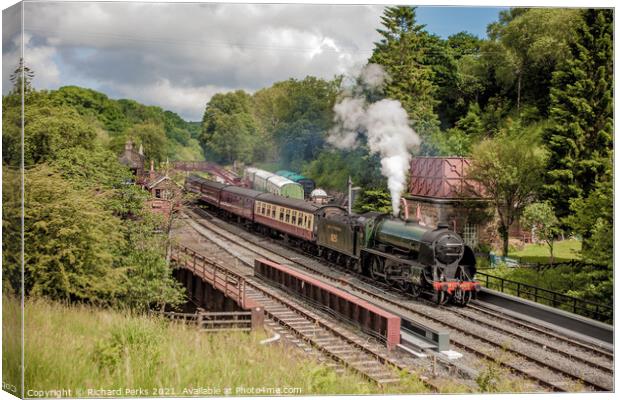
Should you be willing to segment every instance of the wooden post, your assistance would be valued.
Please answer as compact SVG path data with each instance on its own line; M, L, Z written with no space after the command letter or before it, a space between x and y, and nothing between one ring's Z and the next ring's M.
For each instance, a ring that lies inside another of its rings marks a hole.
M264 325L264 311L262 307L257 306L252 308L251 313L251 329L254 331L258 330L262 330Z

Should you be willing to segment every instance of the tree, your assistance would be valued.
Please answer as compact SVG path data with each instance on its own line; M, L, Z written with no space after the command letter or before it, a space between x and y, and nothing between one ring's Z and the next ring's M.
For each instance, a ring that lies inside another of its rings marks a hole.
M560 233L559 221L556 216L552 206L547 202L540 202L536 203L533 203L525 207L521 220L525 228L532 230L535 237L544 241L550 249L550 263L552 264L554 260L553 252L555 239Z
M386 189L368 189L362 191L360 195L355 202L354 207L355 212L360 213L364 213L373 211L385 213L391 213L392 211L391 195Z
M573 27L578 19L578 10L568 9L537 8L539 9L514 9L500 12L500 21L489 25L488 32L491 41L484 46L482 53L493 61L496 79L503 84L504 88L514 94L517 111L520 111L524 95L529 96L529 101L539 100L538 108L544 112L548 104L544 101L548 94L550 78L557 62L568 55L568 44L574 31Z
M578 39L570 45L571 55L553 75L553 87L551 91L552 106L550 113L551 125L544 131L543 140L550 152L545 179L545 195L553 204L560 218L570 215L570 202L576 199L588 197L595 185L606 173L606 163L613 146L613 10L584 10L583 20L577 29Z
M333 122L333 108L338 90L339 79L329 81L309 76L302 80L291 79L274 84L271 88L267 89L273 96L271 101L274 107L269 114L270 120L260 119L266 122L266 126L271 126L271 135L280 155L283 167L300 170L304 163L315 159L324 144L324 138ZM267 93L263 93L259 99L264 107L264 98Z
M382 65L391 78L385 89L385 96L399 101L407 112L415 130L422 135L429 135L438 129L439 122L434 110L437 104L434 95L437 89L433 83L434 74L431 67L427 65L425 60L428 43L428 35L424 30L424 25L417 24L415 8L404 6L386 8L384 14L381 18L384 29L377 29L382 39L375 43L375 48L368 62Z
M468 174L470 179L478 180L484 188L484 194L492 200L499 218L499 232L503 242L503 255L508 256L508 241L509 229L516 218L528 204L532 202L540 186L544 170L545 154L518 125L504 131L496 138L484 140L474 147L472 154L472 164Z
M564 220L583 240L582 253L584 258L595 263L613 266L613 225L614 217L612 160L614 156L610 156L607 161L606 169L608 173L601 178L587 197L572 199L570 205L571 215Z
M231 163L236 160L247 162L252 161L253 146L256 142L258 130L257 126L252 115L252 104L250 95L243 91L239 90L231 93L214 95L207 105L203 117L203 129L200 138L205 152L214 157L217 161Z
M45 105L38 106L32 105L25 110L24 144L24 165L31 165L54 159L61 150L81 147L87 149L92 149L93 143L96 133L92 126L85 121L76 111L68 107L56 107Z
M25 295L42 295L56 300L75 301L87 301L99 304L111 304L119 292L123 290L121 283L124 273L115 256L120 252L124 244L120 220L107 211L91 196L85 196L75 189L50 167L42 165L28 170L25 175L24 255Z
M163 126L150 122L148 123L136 124L126 130L124 136L133 139L136 145L142 144L146 160L153 160L158 163L166 160L168 142L166 136Z
M31 83L34 77L34 73L25 63L22 56L20 59L18 66L9 77L14 86L11 91L12 94L17 94L21 96L22 88L25 95L26 95L33 90Z

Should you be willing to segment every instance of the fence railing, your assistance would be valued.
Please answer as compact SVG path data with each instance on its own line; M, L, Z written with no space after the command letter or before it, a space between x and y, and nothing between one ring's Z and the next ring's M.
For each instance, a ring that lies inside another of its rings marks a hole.
M492 275L479 271L475 274L477 278L486 288L509 294L570 312L579 315L605 322L610 322L613 317L613 308L609 306L592 302L550 290L519 282Z
M211 284L215 288L244 308L248 305L245 296L245 279L240 275L218 265L213 261L198 253L193 249L183 246L174 246L171 251L171 259L184 267Z
M250 331L257 328L257 322L252 311L235 311L231 312L204 312L190 313L164 312L152 313L156 315L160 315L172 320L195 325L201 330L209 332L232 331Z

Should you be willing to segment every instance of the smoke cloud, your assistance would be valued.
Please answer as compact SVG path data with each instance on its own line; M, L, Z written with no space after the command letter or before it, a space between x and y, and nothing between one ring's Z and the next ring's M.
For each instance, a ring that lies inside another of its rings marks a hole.
M411 151L420 145L420 138L410 126L408 116L399 101L389 99L385 99L375 102L368 102L364 93L380 91L390 78L381 66L376 64L368 64L360 73L356 85L345 89L344 96L334 107L336 124L327 139L329 143L340 149L354 149L360 144L359 140L362 135L366 137L371 154L379 154L381 158L381 174L387 178L391 197L393 215L398 216L400 209L400 197L406 186L406 179L411 159Z

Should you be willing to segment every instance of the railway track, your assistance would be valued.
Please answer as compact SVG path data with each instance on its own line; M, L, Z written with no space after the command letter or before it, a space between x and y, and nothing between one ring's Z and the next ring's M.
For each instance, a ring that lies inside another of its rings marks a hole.
M464 309L429 306L428 302L416 300L389 292L388 288L369 284L354 276L346 275L344 279L339 269L318 267L315 262L308 262L304 259L310 256L284 256L281 251L275 253L269 240L256 237L247 232L241 232L241 240L245 243L239 243L239 234L231 232L213 220L209 222L201 221L200 225L215 235L237 244L249 252L246 261L258 255L280 263L293 264L333 283L340 284L361 294L384 308L396 309L422 323L439 328L446 328L457 334L452 336L452 343L460 349L479 358L495 362L499 365L535 383L541 387L554 391L573 391L580 386L585 390L607 391L613 389L613 356L599 354L600 358L595 356L594 350L586 351L588 346L566 338L560 344L556 343L562 336L550 333L542 340L528 333L541 331L543 329L531 325L528 332L523 323L512 322L513 331L505 328L497 321L498 315L491 317L488 312L484 313L480 307L475 308L477 313ZM491 332L495 336L491 339L486 338ZM508 321L508 316L502 316L504 322ZM437 316L437 310L441 310L441 316ZM205 212L199 211L204 219Z
M382 386L397 384L402 381L403 371L406 376L414 372L419 374L429 367L428 362L405 353L388 352L385 345L355 329L351 330L345 325L329 316L320 315L306 305L291 299L289 294L276 289L259 279L253 277L251 265L235 262L238 258L229 246L225 257L221 253L216 262L231 266L230 270L245 279L247 296L263 306L270 325L275 330L283 328L295 337L289 341L307 352L318 352L327 365L337 368L339 364L365 377L370 381ZM421 376L421 380L430 391L437 392L441 390L434 382L437 378ZM440 380L453 371L440 368L440 371L434 371ZM465 388L472 386L472 382L468 381L462 384ZM213 243L220 250L218 243Z

